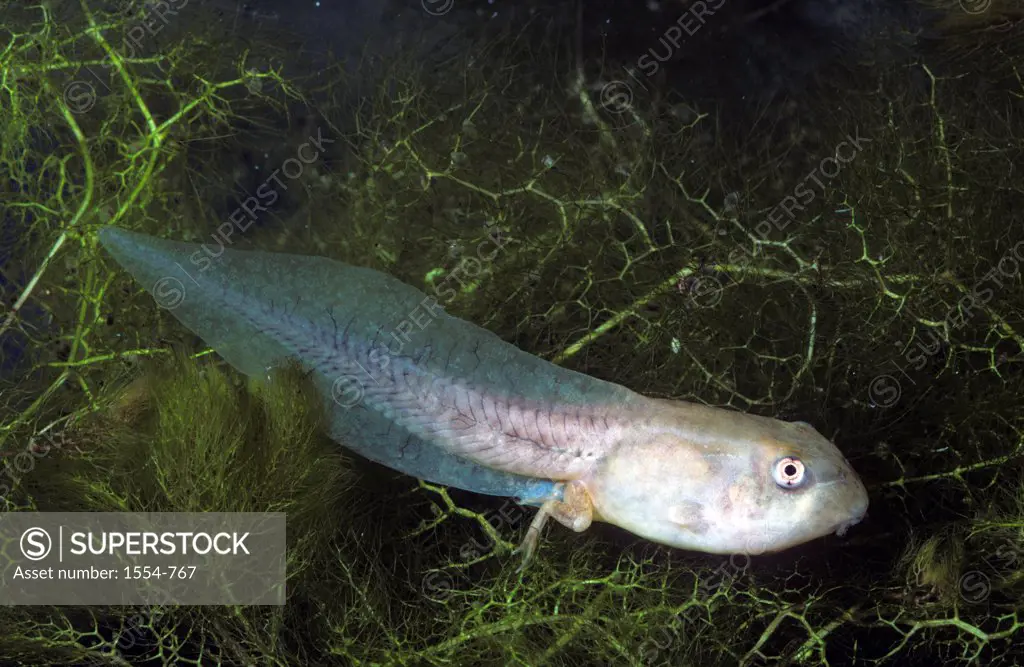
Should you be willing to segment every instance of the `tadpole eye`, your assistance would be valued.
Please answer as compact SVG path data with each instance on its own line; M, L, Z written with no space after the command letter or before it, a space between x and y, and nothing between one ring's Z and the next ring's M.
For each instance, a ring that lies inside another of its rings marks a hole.
M773 478L777 485L783 488L798 488L803 484L806 476L805 466L800 459L793 457L784 457L775 462L772 473Z

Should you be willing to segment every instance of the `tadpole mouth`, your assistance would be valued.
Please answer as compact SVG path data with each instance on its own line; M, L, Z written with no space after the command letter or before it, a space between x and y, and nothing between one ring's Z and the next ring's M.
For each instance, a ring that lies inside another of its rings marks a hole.
M867 515L866 510L854 518L848 521L839 524L835 533L837 537L844 537L849 528L861 522Z

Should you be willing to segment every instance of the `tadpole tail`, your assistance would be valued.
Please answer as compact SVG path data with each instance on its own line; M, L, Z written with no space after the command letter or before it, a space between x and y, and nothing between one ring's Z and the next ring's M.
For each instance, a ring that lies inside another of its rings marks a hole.
M265 377L270 369L293 357L310 372L331 414L331 437L355 452L397 471L436 483L490 495L513 496L533 505L555 494L557 479L512 473L476 463L453 452L450 431L431 423L428 408L411 410L411 398L395 388L420 387L416 408L433 405L429 389L459 383L519 401L565 406L621 405L642 399L626 388L565 369L517 349L485 329L446 314L434 298L383 273L320 257L227 249L218 246L180 243L110 227L102 229L99 239L113 257L151 293L159 306L164 307L242 374Z

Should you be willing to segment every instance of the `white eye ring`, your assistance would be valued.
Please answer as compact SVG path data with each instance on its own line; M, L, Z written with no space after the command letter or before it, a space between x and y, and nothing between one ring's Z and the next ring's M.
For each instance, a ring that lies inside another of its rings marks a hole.
M777 485L783 488L797 488L801 486L805 480L806 474L805 466L800 459L793 457L784 457L775 462L772 472L773 478Z

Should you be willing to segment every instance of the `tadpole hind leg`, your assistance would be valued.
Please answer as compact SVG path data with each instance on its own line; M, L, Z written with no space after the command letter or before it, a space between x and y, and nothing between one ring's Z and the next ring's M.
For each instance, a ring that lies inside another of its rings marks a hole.
M548 518L552 517L561 524L577 532L581 532L589 528L593 520L593 505L584 483L577 481L556 485L556 491L562 491L562 498L548 498L542 505L533 519L521 544L515 551L523 554L523 559L517 571L522 571L535 553L543 528Z

